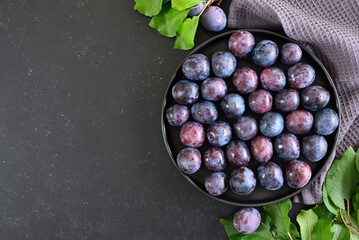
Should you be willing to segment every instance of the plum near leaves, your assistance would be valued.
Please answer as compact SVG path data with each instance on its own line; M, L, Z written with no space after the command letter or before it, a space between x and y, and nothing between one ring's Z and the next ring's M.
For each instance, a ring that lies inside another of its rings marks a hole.
M253 158L257 161L262 163L270 160L273 154L273 146L271 140L267 137L262 136L258 136L252 140L251 145L251 150Z
M235 133L238 139L246 141L247 140L249 140L253 138L257 135L258 129L257 123L255 119L253 117L247 116L243 116L238 118L234 121L233 126Z
M314 126L317 133L321 135L329 135L333 133L337 128L339 124L339 116L333 109L327 108L324 109L316 113Z
M267 91L262 89L258 89L260 90L257 90L250 95L248 99L248 103L251 110L256 113L262 114L270 111L272 107L272 95Z
M295 110L298 108L300 101L299 92L295 89L281 89L275 96L275 100L274 100L276 108L281 111L286 112L290 112Z
M302 103L305 109L311 111L317 111L322 109L328 105L330 99L330 95L328 91L323 87L316 85L315 86L311 86L305 89L302 93Z
M206 55L200 54L195 54L190 56L186 59L182 65L182 69L183 73L187 79L191 80L198 81L204 80L208 78L210 73L210 64L209 60Z
M191 121L186 123L182 126L180 133L180 139L183 144L189 147L199 147L203 145L205 138L205 131L203 127L200 123Z
M275 144L275 150L279 158L284 160L287 161L292 161L298 159L298 158L300 154L300 145L298 140L296 136L290 133L283 133L276 138L275 141L274 146Z
M166 112L166 117L168 121L168 123L172 126L182 126L188 120L190 112L188 107L186 106L176 104L168 108Z
M256 186L256 179L254 174L252 170L246 167L240 167L232 172L230 179L230 187L233 192L239 195L248 195L253 192Z
M214 78L209 78L205 80L202 84L201 88L201 92L204 99L211 101L217 101L221 99L226 95L227 91L227 86L224 80L220 78L216 78L212 77Z
M215 75L220 78L227 78L232 75L236 68L237 64L236 58L235 57L232 53L223 51L218 51L213 54L211 61L212 65L212 69Z
M281 62L284 64L291 65L296 63L300 61L302 57L302 51L300 47L297 44L293 43L285 43L281 48Z
M233 94L229 94L224 97L221 102L221 108L222 110L228 118L233 118L241 116L244 113L245 109L245 102L243 98L239 94L231 93Z
M203 27L207 30L213 32L218 32L222 30L226 27L227 22L227 18L225 12L220 8L216 6L209 6L203 13L200 19L200 21Z
M230 38L228 44L230 50L235 56L239 58L243 58L249 55L250 52L252 51L255 44L255 40L253 35L250 32L246 31L238 31L234 33L233 33Z
M181 80L174 85L172 89L172 95L175 101L181 104L186 105L190 105L194 103L198 100L199 94L199 88L197 84L193 82L186 80Z
M314 68L310 65L305 63L297 63L288 69L288 81L291 87L297 89L302 89L307 87L311 85L313 82L316 76Z
M206 189L209 194L213 196L217 196L221 195L227 191L229 187L228 180L228 176L223 172L214 172L205 178L204 183Z
M284 179L282 169L275 163L269 161L261 165L258 169L258 178L261 185L263 187L266 189L271 191L278 190L283 186Z
M301 161L296 160L289 163L286 168L286 177L287 183L289 187L295 189L299 189L303 187L310 181L312 173L310 166L306 163L302 161Z
M308 133L311 129L313 125L313 115L309 112L305 110L295 110L287 115L286 120L286 127L288 131L294 134L302 135Z
M258 85L258 78L257 74L253 69L246 67L242 67L238 69L237 69L233 76L232 80L234 87L239 93L244 94L248 94L253 92L257 89Z
M234 166L240 167L241 166L246 166L250 160L250 154L249 150L247 146L244 142L237 140L235 140L228 144L226 152L229 163L233 165Z
M193 148L184 148L178 153L177 158L177 162L179 169L183 172L187 174L193 174L199 170L201 165L201 155L199 151L197 149Z
M212 146L216 146L218 147L223 146L229 143L232 137L232 131L230 126L227 122L219 121L218 121L213 123L208 127L207 132L207 137L208 141Z
M258 228L260 224L261 220L261 216L257 209L253 208L243 208L236 213L233 219L233 224L237 231L242 234L250 234L256 231Z
M304 138L302 144L302 151L304 156L310 161L315 162L319 161L326 155L328 147L328 144L326 140L323 136L317 135L312 135L314 136L309 136Z
M194 119L195 120L203 124L208 124L214 122L218 117L218 112L216 107L212 102L208 101L202 101L192 105L191 110L192 116Z
M224 153L222 149L218 147L212 147L205 152L203 158L205 167L209 170L214 171L223 171L226 166L226 162Z
M193 16L197 16L201 13L204 8L206 4L206 1L203 1L198 4L194 5L190 11L189 10L188 16L193 17Z
M286 83L286 78L284 73L280 68L273 66L265 68L261 73L260 76L260 81L264 89L272 91L278 91L284 88L284 87Z
M276 112L269 112L265 114L264 114L259 123L259 127L262 134L267 137L274 137L278 135L283 131L284 125L284 120L281 114L280 114Z
M279 52L277 44L270 40L262 40L262 41L258 43L255 47L252 52L252 59L255 64L261 67L266 67L272 65L276 62Z

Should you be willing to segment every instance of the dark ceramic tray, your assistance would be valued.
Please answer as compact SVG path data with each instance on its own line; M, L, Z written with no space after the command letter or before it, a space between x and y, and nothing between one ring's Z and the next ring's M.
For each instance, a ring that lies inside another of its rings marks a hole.
M166 109L175 103L171 95L171 90L174 84L180 80L185 79L181 69L182 62L174 73L167 88L163 102L161 120L163 136L165 144L171 159L174 164L184 177L188 181L198 190L210 197L225 203L241 206L254 207L266 205L282 201L295 195L301 192L304 188L297 190L291 189L285 182L283 187L277 191L269 191L265 189L257 182L257 187L250 195L244 196L237 195L229 189L226 193L218 197L214 197L208 194L203 184L205 177L211 173L202 165L200 170L196 173L192 175L183 174L177 167L176 158L179 151L185 147L181 142L179 138L180 127L173 127L169 125L166 119L165 114ZM284 43L293 42L297 44L302 48L303 56L301 61L312 65L316 71L316 78L313 85L319 85L325 87L330 93L331 98L327 107L334 109L340 115L340 108L338 96L332 80L329 74L320 61L311 52L298 42L276 33L264 30L252 29L245 29L253 34L257 43L262 40L267 39L271 40L277 43L280 48ZM309 164L312 170L312 177L306 187L316 179L324 169L329 160L334 153L338 138L340 123L339 126L333 134L325 137L328 143L328 151L325 157L321 161L314 163L307 160L301 154L298 160L302 160ZM210 58L214 52L221 50L228 51L228 42L229 38L235 31L231 31L219 35L205 42L191 52L188 56L197 53L202 53ZM263 68L259 67L252 62L249 55L249 57L239 60L237 67L247 66L253 69L259 74ZM250 112L247 102L248 95L242 95L246 102L246 112L242 115L247 115L252 116L259 121L260 115ZM285 174L285 161L278 159L275 152L271 160L280 165ZM260 164L254 160L252 158L248 166L256 174L257 169ZM228 87L228 93L235 92L231 79L232 77L225 79ZM277 61L274 65L286 72L289 67ZM203 146L199 148L202 155L210 146L206 139ZM224 171L229 175L236 168L228 164ZM225 118L222 113L217 120L222 120L227 121L231 124L234 120ZM316 134L312 131L303 136L298 136L300 143L304 136ZM250 146L250 141L246 141L247 145ZM272 111L276 111L274 104ZM226 145L221 148L225 151ZM214 103L218 106L220 101ZM288 115L282 113L284 118ZM214 76L212 71L210 76ZM301 104L298 109L302 109ZM202 82L196 82L200 85ZM314 117L316 112L313 112ZM208 126L204 125L205 129Z

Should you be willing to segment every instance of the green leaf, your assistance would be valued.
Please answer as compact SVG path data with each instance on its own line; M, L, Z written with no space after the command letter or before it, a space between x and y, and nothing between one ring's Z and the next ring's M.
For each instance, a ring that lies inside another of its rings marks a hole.
M170 1L171 0L163 0L162 5L163 5Z
M319 220L314 228L314 229L312 232L312 240L332 240L334 235L335 234L331 232L331 225L333 220L329 219L319 219Z
M308 240L312 239L311 234L314 228L318 221L318 217L313 210L312 211L311 209L307 211L303 210L298 214L296 219L300 227L300 233L303 240Z
M201 3L204 0L172 0L171 3L172 4L172 8L179 10L179 11L190 8L197 4Z
M338 208L332 201L329 197L327 193L327 191L324 183L323 185L322 191L323 193L323 200L326 207L329 211L335 215L337 215L339 211Z
M156 15L161 11L162 7L162 0L135 0L136 4L134 8L134 9L147 16L151 17Z
M345 209L344 199L350 199L356 187L359 182L359 173L356 168L355 158L356 160L356 154L352 147L349 147L343 155L339 159L335 160L330 168L326 177L325 184L327 191L328 195L335 205L342 209Z
M352 198L352 202L354 210L358 212L359 212L359 186L357 186L356 190Z
M332 225L332 227L331 231L334 233L333 240L349 240L350 238L350 231L342 224L336 224L336 223Z
M312 209L317 215L319 219L323 219L322 218L326 219L330 219L330 220L334 218L336 216L328 210L324 204L319 204L312 208Z
M356 155L356 166L359 173L359 150L358 148Z
M192 18L187 18L179 27L177 33L177 38L175 42L174 48L177 49L188 50L193 48L194 44L194 39L198 25L199 21L199 18L200 17L196 16Z
M263 223L261 223L259 227L254 233L246 235L239 233L235 228L233 224L233 222L234 214L227 219L220 219L221 224L223 225L228 236L230 240L255 240L259 239L270 240L272 239L272 236L269 230L269 227L267 226Z

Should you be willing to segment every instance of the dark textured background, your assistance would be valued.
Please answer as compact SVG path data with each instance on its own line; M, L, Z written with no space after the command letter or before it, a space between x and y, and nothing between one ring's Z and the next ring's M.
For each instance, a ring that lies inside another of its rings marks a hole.
M150 19L134 11L134 1L94 0L71 1L19 0L2 0L0 10L0 182L0 229L1 239L226 239L225 233L219 222L219 217L226 217L235 212L238 208L215 201L203 195L182 178L173 166L163 143L160 125L160 114L162 101L170 76L188 52L171 49L175 41L163 37L147 26ZM205 32L201 27L196 38L196 45L215 35ZM228 10L230 1L224 0L224 9Z

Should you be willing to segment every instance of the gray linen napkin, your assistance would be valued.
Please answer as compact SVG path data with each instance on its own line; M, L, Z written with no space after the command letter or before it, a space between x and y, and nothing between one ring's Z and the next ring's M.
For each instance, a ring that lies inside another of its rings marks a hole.
M339 96L342 109L342 113L341 117L342 121L340 132L339 142L336 151L337 156L342 154L348 146L352 146L356 150L359 145L359 1L355 0L272 0L233 0L231 4L228 19L228 26L232 28L259 28L273 30L278 30L283 29L286 35L302 43L310 48L326 67L334 80ZM329 166L326 170L312 185L307 188L299 195L295 197L294 201L308 204L322 203L322 184Z

